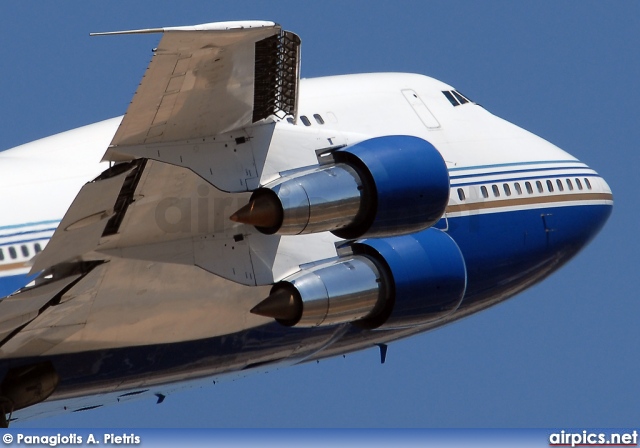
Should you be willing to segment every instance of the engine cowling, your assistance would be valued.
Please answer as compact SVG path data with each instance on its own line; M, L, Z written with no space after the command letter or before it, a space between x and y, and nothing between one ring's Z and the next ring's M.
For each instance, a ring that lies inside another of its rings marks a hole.
M284 326L311 327L349 322L364 328L400 328L416 326L441 319L454 312L463 300L466 284L466 269L463 257L456 243L445 233L437 229L427 229L418 233L387 238L365 239L352 244L352 255L306 269L285 280L274 285L269 296L252 309L252 313L274 318Z
M329 231L342 238L351 239L363 236L376 237L411 233L425 229L436 223L444 213L449 197L449 177L446 165L439 152L427 141L413 136L385 136L364 141L355 145L337 150L332 153L334 163L282 178L273 184L256 190L252 195L248 204L233 215L232 220L254 225L260 231L267 234L299 234Z
M433 227L415 234L385 238L372 238L356 242L353 247L355 253L366 254L377 260L392 280L389 285L390 294L384 308L378 313L358 322L359 326L367 328L402 328L416 326L442 319L457 310L465 295L467 279L466 266L463 256L454 240L446 233Z

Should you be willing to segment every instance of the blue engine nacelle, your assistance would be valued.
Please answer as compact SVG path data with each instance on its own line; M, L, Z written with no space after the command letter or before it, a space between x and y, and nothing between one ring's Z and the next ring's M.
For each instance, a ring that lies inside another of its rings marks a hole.
M360 219L352 225L333 232L337 236L347 239L356 238L363 236L374 237L412 233L432 226L442 217L448 204L450 188L449 175L446 164L441 155L432 144L420 138L409 136L387 136L367 140L358 144L335 151L333 156L337 162L342 162L354 168L361 176L366 198Z
M382 265L383 272L387 272L390 279L386 287L390 290L383 309L375 314L357 322L360 327L389 329L415 326L438 320L452 313L460 306L465 294L467 278L465 261L457 245L449 235L437 229L428 229L415 234L377 239L367 239L356 242L353 246L354 253L368 255Z
M375 237L405 234L422 230L435 224L443 215L449 199L449 177L447 167L440 153L428 142L420 138L409 136L386 136L370 139L354 145L336 150L331 154L333 162L282 178L272 184L255 191L247 205L231 216L233 220L253 225L260 231L267 234L298 234L329 231L342 238L351 239L363 236Z
M456 243L445 233L437 229L428 229L414 234L385 238L360 240L351 245L352 254L302 271L274 285L269 296L250 311L256 314L274 318L283 325L301 327L312 327L350 322L363 328L372 329L376 328L387 329L417 326L441 319L454 312L463 300L466 287L466 269L463 257Z

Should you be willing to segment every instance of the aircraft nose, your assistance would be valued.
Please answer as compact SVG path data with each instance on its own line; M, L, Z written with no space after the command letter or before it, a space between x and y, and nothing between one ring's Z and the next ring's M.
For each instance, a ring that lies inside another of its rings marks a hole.
M604 178L598 176L598 180L600 184L601 193L604 208L602 213L601 220L602 222L600 226L597 231L598 231L602 228L610 216L612 212L614 203L612 190Z
M598 234L605 224L612 213L613 205L613 197L612 192L607 182L598 174L586 177L577 177L573 179L573 186L577 201L573 202L573 206L566 208L570 209L568 212L571 231L565 234L565 243L569 243L578 250L586 245Z

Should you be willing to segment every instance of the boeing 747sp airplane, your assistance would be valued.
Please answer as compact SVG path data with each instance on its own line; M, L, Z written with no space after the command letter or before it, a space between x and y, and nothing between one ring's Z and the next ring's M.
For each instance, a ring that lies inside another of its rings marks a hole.
M88 409L133 396L165 396L174 383L296 364L381 345L444 325L502 302L548 276L579 252L599 232L612 211L611 188L594 170L554 145L494 115L451 86L420 74L382 73L299 79L300 39L275 23L251 21L129 31L121 33L163 33L146 73L124 117L117 117L0 152L0 367L0 424L34 416Z

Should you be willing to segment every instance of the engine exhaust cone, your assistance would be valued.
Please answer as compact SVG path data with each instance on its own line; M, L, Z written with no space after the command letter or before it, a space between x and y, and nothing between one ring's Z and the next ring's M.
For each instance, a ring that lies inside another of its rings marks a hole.
M295 325L300 318L302 313L302 305L301 301L294 292L290 291L286 288L279 288L274 291L264 300L250 310L251 313L266 317L274 318L284 325Z
M231 220L237 222L255 226L255 227L268 228L279 227L282 222L283 214L281 205L275 194L262 194L252 197L249 203L238 210L230 216Z

